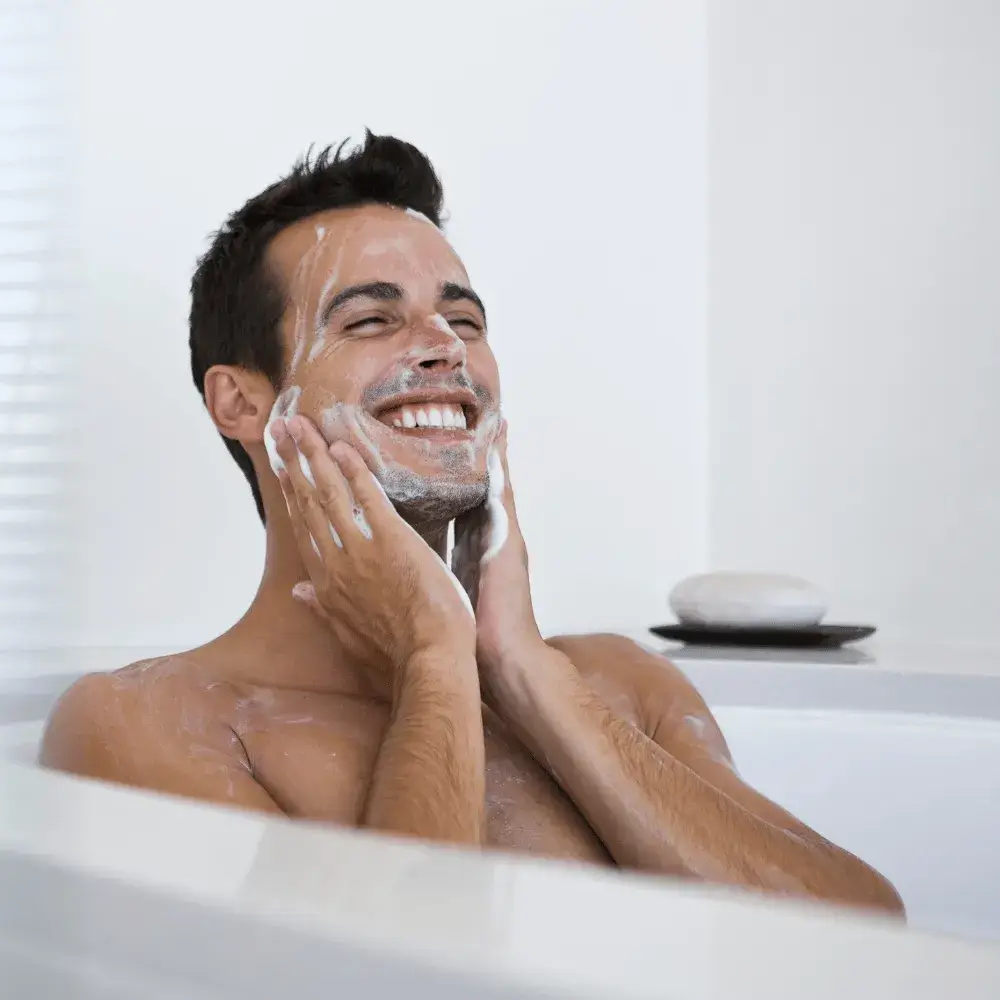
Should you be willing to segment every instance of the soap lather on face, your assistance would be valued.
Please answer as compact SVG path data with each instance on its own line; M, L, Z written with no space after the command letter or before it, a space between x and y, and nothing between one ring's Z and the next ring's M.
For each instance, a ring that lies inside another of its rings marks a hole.
M300 386L292 385L278 394L268 419L268 429L265 433L264 438L265 446L272 471L277 475L286 469L283 460L277 451L275 442L270 429L276 420L280 418L288 419L295 415L297 411L298 400L301 394Z
M399 512L415 526L447 521L488 499L488 457L499 423L499 383L495 361L487 341L485 314L459 258L435 225L422 216L386 206L370 205L327 213L281 232L272 245L272 266L287 279L290 300L283 324L290 363L273 416L298 412L310 417L328 441L347 440L362 456ZM269 456L274 467L273 441L268 443Z

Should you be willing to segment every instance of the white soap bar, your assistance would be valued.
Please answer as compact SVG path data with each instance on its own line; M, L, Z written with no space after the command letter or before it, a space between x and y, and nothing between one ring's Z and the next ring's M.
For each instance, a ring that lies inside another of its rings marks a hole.
M688 577L675 586L669 598L671 608L681 623L718 626L762 627L771 626L785 627L814 625L821 621L829 608L821 591L807 581L789 575L733 572L716 572Z

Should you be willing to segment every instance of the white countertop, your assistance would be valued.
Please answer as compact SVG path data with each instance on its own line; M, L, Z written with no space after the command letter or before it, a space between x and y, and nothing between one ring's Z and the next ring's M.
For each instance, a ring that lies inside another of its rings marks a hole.
M804 665L809 664L870 669L881 673L928 674L943 676L977 676L1000 677L1000 648L949 643L929 643L883 640L876 636L863 642L848 644L838 649L774 649L745 647L689 646L659 637L645 629L628 629L623 633L636 641L662 652L680 664L687 661L740 662Z

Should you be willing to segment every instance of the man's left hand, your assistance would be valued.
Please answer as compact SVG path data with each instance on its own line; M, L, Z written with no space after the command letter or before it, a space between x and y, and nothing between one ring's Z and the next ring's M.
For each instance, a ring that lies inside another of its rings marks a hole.
M507 460L507 425L504 421L488 456L489 492L487 503L457 518L455 525L455 542L452 560L454 571L468 592L476 612L477 634L477 656L483 681L488 685L493 676L545 647L533 614L529 582L527 549L517 519Z

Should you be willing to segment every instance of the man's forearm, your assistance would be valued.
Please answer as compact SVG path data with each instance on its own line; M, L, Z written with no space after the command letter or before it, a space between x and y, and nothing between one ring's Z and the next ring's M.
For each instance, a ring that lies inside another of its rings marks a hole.
M566 655L547 647L537 654L538 661L500 673L501 681L493 683L490 700L577 805L620 865L699 877L714 881L865 904L884 905L885 882L862 862L833 845L782 829L756 816L625 721L615 716L589 688Z
M464 663L446 654L426 652L407 664L395 695L392 716L377 757L363 816L364 826L432 840L480 845L484 811L484 745L480 694L474 660Z

